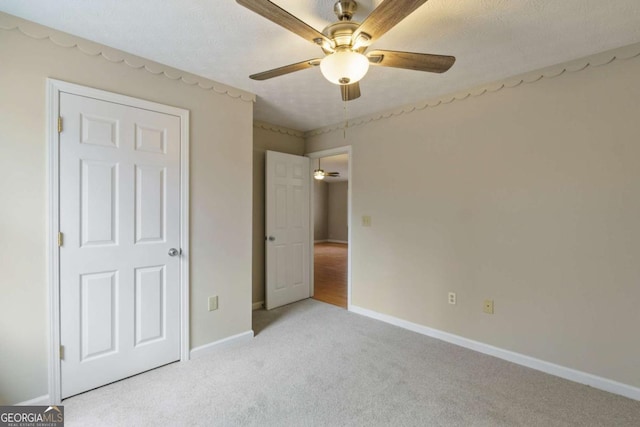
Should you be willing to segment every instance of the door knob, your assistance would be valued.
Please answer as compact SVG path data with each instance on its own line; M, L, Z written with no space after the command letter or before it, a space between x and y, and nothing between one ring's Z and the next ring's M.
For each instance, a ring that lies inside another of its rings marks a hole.
M277 239L273 236L269 236L268 239L270 241L274 241Z
M174 257L181 254L181 249L171 248L170 250L169 248L168 254L169 256Z

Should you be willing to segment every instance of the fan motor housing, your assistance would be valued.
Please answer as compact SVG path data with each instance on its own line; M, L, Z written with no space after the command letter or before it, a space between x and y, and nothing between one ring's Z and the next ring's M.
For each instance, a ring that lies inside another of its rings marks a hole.
M336 48L341 48L351 47L353 34L360 25L359 23L352 21L340 21L326 27L322 33L335 42ZM327 54L332 52L323 47L323 51Z

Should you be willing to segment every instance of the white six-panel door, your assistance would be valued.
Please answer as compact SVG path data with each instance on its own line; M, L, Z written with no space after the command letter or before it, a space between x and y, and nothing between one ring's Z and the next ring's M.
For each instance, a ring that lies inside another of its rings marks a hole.
M179 256L169 256L170 248L180 248L180 117L61 92L59 106L65 127L60 135L59 193L60 229L64 237L60 252L60 340L65 349L61 364L61 391L64 398L180 359L180 299Z
M266 151L266 188L265 192L266 204L266 289L265 308L270 309L310 297L310 259L309 255L310 241L310 179L309 158L271 151Z

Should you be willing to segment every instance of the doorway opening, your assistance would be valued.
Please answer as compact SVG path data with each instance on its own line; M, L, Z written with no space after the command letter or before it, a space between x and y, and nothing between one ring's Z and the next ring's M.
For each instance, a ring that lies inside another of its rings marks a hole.
M312 248L311 252L312 258L312 295L314 299L348 309L350 300L350 262L350 186L350 146L338 149L308 154L312 158L311 163L312 167L315 172L312 187ZM317 178L322 175L322 179Z

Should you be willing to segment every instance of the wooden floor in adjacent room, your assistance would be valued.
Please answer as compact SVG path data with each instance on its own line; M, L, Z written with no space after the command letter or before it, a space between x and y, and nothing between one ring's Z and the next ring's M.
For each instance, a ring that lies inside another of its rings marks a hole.
M314 248L314 299L344 308L347 308L347 275L348 245L339 243L315 243Z

